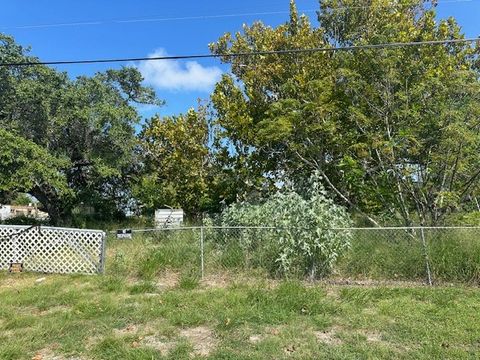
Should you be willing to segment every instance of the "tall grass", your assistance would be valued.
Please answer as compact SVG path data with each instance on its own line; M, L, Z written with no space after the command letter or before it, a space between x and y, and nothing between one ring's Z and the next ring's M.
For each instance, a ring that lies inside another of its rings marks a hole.
M438 283L447 282L456 282L474 284L480 284L480 231L472 229L425 230L425 244L423 243L420 231L360 229L354 231L350 249L336 261L332 274L327 276L334 278L353 279L423 281L427 279L427 259L433 280ZM108 265L107 273L125 276L135 276L145 281L150 281L163 272L169 270L181 274L185 287L194 287L201 274L201 247L199 230L170 230L135 235L134 240L110 240L111 259ZM261 230L247 232L242 234L240 230L222 230L206 233L204 239L204 268L206 276L228 273L244 274L255 273L265 277L278 278L277 251L273 232ZM302 278L304 274L300 273L292 278ZM112 286L119 286L112 280Z
M335 275L342 277L359 279L390 280L412 280L417 281L425 278L426 274L425 272L426 266L422 243L415 234L400 230L365 230L355 230L351 247L344 257L340 258L335 268Z
M444 231L439 234L429 232L427 238L427 248L433 276L438 281L449 281L480 284L480 231L476 229L453 229Z

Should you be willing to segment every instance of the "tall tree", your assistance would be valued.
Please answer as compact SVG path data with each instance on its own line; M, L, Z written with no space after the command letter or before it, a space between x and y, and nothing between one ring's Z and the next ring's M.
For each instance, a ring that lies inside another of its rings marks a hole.
M228 53L301 48L326 47L431 40L458 39L464 37L454 19L436 21L434 4L422 0L408 1L374 0L360 6L353 0L330 0L321 2L318 27L313 27L305 16L298 16L292 0L291 5L291 20L286 24L273 29L257 22L233 36L228 33L210 47L215 54L227 54L221 59L232 65L232 75L225 75L211 96L219 126L223 129L222 136L235 144L236 156L246 158L268 182L292 182L299 185L313 171L320 171L327 188L352 209L363 213L376 224L381 218L402 220L407 225L415 221L438 223L450 212L461 206L478 188L480 173L477 169L479 144L479 75L475 65L475 50L466 44L414 47L399 47L394 49L320 52L289 55L260 55L248 57L230 57Z
M0 126L9 133L37 147L54 159L62 159L61 166L55 161L50 162L51 170L61 175L68 184L69 196L65 197L57 188L57 184L49 181L35 182L24 182L21 177L15 186L36 197L47 209L54 224L70 223L72 209L79 203L105 209L104 213L111 213L121 209L124 205L123 201L129 197L130 181L138 163L134 157L136 144L135 129L140 119L134 103L158 103L152 89L143 87L141 74L132 67L98 73L91 77L82 76L74 80L69 79L67 75L42 65L4 67L0 68ZM39 61L31 56L10 37L0 36L0 62Z
M145 174L136 189L136 193L145 208L150 211L160 207L182 207L190 217L197 217L202 211L207 211L212 204L210 197L210 174L209 126L204 110L196 111L192 109L185 114L177 116L161 118L157 116L151 119L145 126L140 136L141 140L141 147L145 160Z

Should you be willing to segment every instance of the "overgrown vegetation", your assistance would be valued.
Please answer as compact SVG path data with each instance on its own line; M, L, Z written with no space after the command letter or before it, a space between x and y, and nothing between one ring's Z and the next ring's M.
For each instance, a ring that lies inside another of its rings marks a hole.
M427 261L433 285L455 284L465 286L478 286L480 282L480 245L478 241L478 229L467 229L439 230L425 230L425 247L418 232L412 237L412 233L401 230L389 230L364 229L351 231L351 246L340 256L327 273L318 274L317 280L338 282L363 281L369 282L374 281L386 282L395 281L412 282L418 284L428 284ZM120 244L114 239L109 239L110 265L114 274L126 277L133 274L143 281L149 282L166 272L173 272L189 281L196 281L202 278L202 264L201 229L191 230L171 230L154 233L137 234L132 241L125 241ZM299 272L280 273L274 256L279 252L275 249L275 237L279 234L278 230L253 228L245 229L205 229L203 248L203 272L206 277L278 280L284 279L315 280L303 271ZM255 246L244 246L241 238L251 240ZM265 239L273 241L264 246Z
M225 74L212 95L212 102L225 142L236 149L235 154L227 162L241 173L248 173L251 185L282 181L301 182L314 171L322 173L324 186L352 211L361 212L374 224L388 222L440 224L449 213L474 207L478 189L479 174L476 168L479 140L479 97L478 48L466 44L458 45L401 47L352 51L322 52L287 56L272 54L263 56L233 57L228 54L303 48L315 48L433 40L459 39L464 37L454 18L442 20L436 18L435 2L419 0L411 1L370 1L359 7L355 0L321 2L318 14L319 25L315 27L307 16L299 16L292 0L290 22L273 28L259 22L245 26L236 34L227 33L211 46L212 51L232 66L232 74Z
M75 212L102 220L121 219L126 213L151 214L156 208L166 206L182 207L192 219L198 220L203 213L217 213L232 203L265 201L285 183L299 191L314 171L322 175L322 183L334 201L371 224L440 224L478 209L480 136L478 121L480 116L479 47L465 42L430 46L399 46L386 49L252 56L238 57L229 54L292 49L462 39L464 35L454 18L437 19L435 1L413 0L404 1L374 0L359 8L354 0L327 0L320 3L317 20L298 14L294 0L290 5L290 20L274 28L257 21L235 34L227 33L209 46L231 69L216 85L209 101L186 113L164 118L157 115L141 124L135 103L161 104L151 89L143 86L141 74L134 68L124 68L71 79L65 74L45 66L9 66L0 68L0 172L0 202L4 203L20 191L35 196L49 213L53 224L73 224ZM11 63L39 61L9 36L0 35L0 59Z
M329 274L335 262L349 248L351 236L349 231L340 229L349 227L351 223L348 215L344 208L334 204L328 197L321 183L321 178L318 174L309 179L302 194L289 189L278 192L265 201L257 204L242 203L233 205L225 210L217 219L217 223L224 227L271 227L276 229L257 229L237 230L237 239L225 243L226 235L223 239L217 239L217 243L226 245L227 252L232 251L229 246L240 247L239 252L248 251L255 257L262 257L266 267L283 276L294 274L302 276L308 274L312 279ZM215 229L206 235L215 234Z
M190 220L199 221L203 214L213 215L205 228L145 233L128 242L109 238L107 274L96 277L0 273L0 359L97 359L268 358L388 359L477 358L480 351L480 289L466 285L480 285L480 243L475 229L449 230L346 230L353 216L374 225L401 223L408 226L454 222L479 223L480 101L479 44L459 43L299 54L230 56L234 53L272 52L277 50L462 39L464 35L454 19L436 19L436 1L412 0L371 0L359 8L355 0L322 0L316 25L297 12L295 1L290 2L290 21L274 28L260 22L247 25L235 35L228 33L210 45L212 52L231 68L216 85L209 102L184 114L142 122L135 104L161 104L153 90L142 85L143 79L137 68L126 67L75 78L46 66L0 66L0 203L27 202L33 196L49 214L51 224L110 229L113 221L123 220L122 227L148 227L150 219L138 216L126 220L126 214L149 215L158 207L171 206L184 208ZM0 34L0 61L6 63L39 62L8 35ZM362 287L328 284L361 281ZM436 287L424 287L429 272ZM305 183L314 174L312 185Z

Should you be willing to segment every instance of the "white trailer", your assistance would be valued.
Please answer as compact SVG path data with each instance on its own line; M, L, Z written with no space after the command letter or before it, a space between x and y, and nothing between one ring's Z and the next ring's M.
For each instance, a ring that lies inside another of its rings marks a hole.
M155 211L155 226L158 228L173 227L177 227L182 225L184 220L184 214L183 209L159 209Z

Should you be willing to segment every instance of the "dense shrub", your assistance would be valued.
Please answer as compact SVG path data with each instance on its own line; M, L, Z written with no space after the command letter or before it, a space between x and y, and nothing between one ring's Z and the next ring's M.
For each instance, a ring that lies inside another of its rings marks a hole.
M25 226L32 225L30 226L37 225L41 225L48 226L49 224L49 220L47 219L43 220L34 218L33 217L23 216L19 216L7 219L0 221L0 224L5 225L27 225Z
M218 224L227 227L247 226L248 227L259 226L275 227L271 230L238 230L236 235L240 240L240 247L251 250L253 261L258 260L270 270L282 275L296 274L301 275L307 275L313 278L324 276L330 272L337 258L347 250L350 244L351 236L350 231L341 229L350 226L351 222L345 209L335 204L327 195L317 176L313 176L310 185L303 194L290 190L280 191L263 202L257 204L245 203L234 204L225 210L219 218Z

